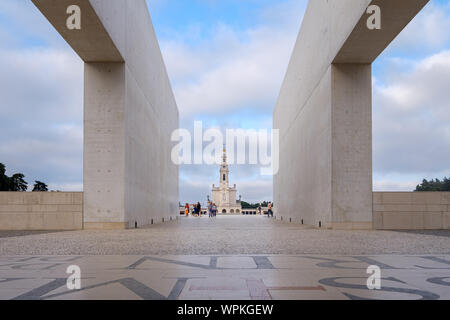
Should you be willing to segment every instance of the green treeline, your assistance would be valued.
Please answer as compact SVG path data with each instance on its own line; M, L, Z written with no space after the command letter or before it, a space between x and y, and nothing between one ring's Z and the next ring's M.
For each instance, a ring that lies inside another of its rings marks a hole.
M429 181L425 179L424 178L422 182L419 186L418 184L415 191L419 192L436 191L450 191L450 179L444 176L443 180L437 179L433 179Z
M16 191L23 192L28 190L28 184L25 180L24 174L20 173L16 173L11 176L10 177L6 175L6 168L4 164L0 163L0 191ZM37 191L48 191L48 188L46 184L40 181L35 181L32 191L36 192Z
M245 209L257 209L259 207L259 203L254 204L248 203L244 201L241 201L242 208ZM268 201L264 201L261 203L261 207L267 207L269 202Z

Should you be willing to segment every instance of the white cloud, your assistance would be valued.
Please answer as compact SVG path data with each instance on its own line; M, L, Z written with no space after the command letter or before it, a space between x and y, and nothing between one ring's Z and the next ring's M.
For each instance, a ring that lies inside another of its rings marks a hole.
M270 114L279 91L299 28L305 3L304 1L289 1L271 8L272 19L251 29L243 30L235 30L228 26L221 24L217 25L211 32L212 37L195 45L187 44L182 41L162 40L162 48L169 74L171 78L181 115L189 117L195 114L217 115L231 112L248 107L257 108L262 112ZM269 16L267 8L260 15L265 18ZM286 21L286 11L291 19Z
M374 91L373 135L374 153L374 190L383 191L411 191L424 179L440 178L450 174L450 93L448 89L450 81L450 54L448 50L450 43L450 4L431 0L426 7L405 29L392 43L375 64L376 80L373 85Z
M276 100L298 32L307 1L290 0L279 2L258 12L260 23L251 28L240 30L224 24L218 24L206 33L211 35L205 39L194 35L205 34L204 30L198 30L198 25L187 26L185 34L173 34L170 38L160 39L163 54L174 90L181 116L181 126L190 128L192 118L205 119L205 127L216 126L232 128L271 128L272 109ZM191 201L205 200L211 189L213 183L218 183L218 166L182 166L180 170L180 201ZM256 166L244 165L231 167L231 183L236 183L239 192L245 201L252 202L263 200L272 200L273 188L271 178L260 177L260 168Z
M35 121L49 116L54 120L72 123L81 121L80 108L82 104L83 78L83 65L76 55L69 51L56 49L33 49L0 50L0 82L3 100L0 114L4 116L14 114L21 117L29 113L33 114Z
M402 72L383 80L384 85L374 85L374 173L396 177L407 174L414 174L419 177L415 184L410 181L400 181L395 184L402 189L417 185L422 178L439 177L450 173L450 91L448 90L450 82L450 51L444 51L415 62L411 69L407 69ZM384 185L396 191L396 187L383 181L375 181L374 186Z
M0 14L5 18L0 25L0 29L5 28L5 32L9 41L6 43L0 42L0 45L8 44L14 46L24 47L28 46L30 42L36 43L40 43L53 48L61 48L66 49L68 46L63 38L55 31L51 25L43 16L40 12L30 0L0 0ZM0 33L0 40L1 36L1 30Z
M49 184L48 185L48 190L53 191L78 192L82 191L83 189L83 185L82 183L76 184L59 184L51 183Z
M390 179L388 180L378 180L374 181L373 186L373 191L378 192L389 191L393 192L398 191L413 191L420 182L419 181L421 180L407 181L401 181L397 182Z
M7 26L4 20L0 22L0 125L0 162L4 162L10 170L25 172L29 182L35 179L44 181L57 190L75 190L82 186L82 101L83 84L82 63L46 20L28 0L1 0L0 12L11 20ZM450 94L448 87L450 80L450 51L440 51L450 43L450 7L431 2L394 42L383 56L392 67L374 81L374 188L386 188L390 190L408 190L420 181L419 177L432 178L450 174ZM260 23L251 28L241 30L219 23L209 30L210 37L193 44L197 34L204 34L198 25L186 26L186 33L161 40L161 47L183 119L202 115L215 120L213 125L236 124L240 122L238 114L242 114L242 125L248 124L256 111L261 119L269 119L283 78L300 24L306 1L288 0L260 11ZM233 168L233 178L245 200L252 201L269 198L272 192L270 179L261 179L256 172L260 169L243 166ZM195 198L205 195L216 180L217 171L215 167L194 167L190 169L181 168L180 194ZM419 51L425 58L415 60L392 56L398 52ZM29 42L40 44L31 48ZM245 113L244 109L253 111Z
M450 30L450 4L441 4L431 1L403 31L393 42L388 49L389 52L400 50L417 50L430 52L433 50L438 50L450 42L450 33L447 31Z
M6 165L8 173L21 172L25 174L27 182L31 185L37 180L43 181L59 190L81 190L82 177L83 113L83 65L81 61L69 47L61 41L60 37L53 28L29 1L11 1L7 0L0 3L0 13L9 18L0 22L0 37L5 34L8 41L0 43L0 126L1 130L0 141L0 161Z

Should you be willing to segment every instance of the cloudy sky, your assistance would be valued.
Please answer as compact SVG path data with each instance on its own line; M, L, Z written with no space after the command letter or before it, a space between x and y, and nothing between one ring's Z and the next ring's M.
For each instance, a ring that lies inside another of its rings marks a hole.
M272 125L272 112L306 6L306 0L148 0L149 8L158 37L180 112L180 127L191 129L195 120L202 120L205 127L259 129L270 129ZM0 161L7 166L8 174L23 172L30 183L39 180L46 181L53 190L82 190L82 170L83 64L29 0L0 0ZM431 0L427 6L384 53L375 61L373 77L374 95L373 116L374 190L392 191L411 190L423 178L450 176L450 37L450 0ZM214 166L182 166L180 172L180 202L195 201L206 198L212 183L218 183L218 168ZM244 200L255 202L272 198L272 179L259 175L259 168L255 166L231 166L231 182L236 184Z

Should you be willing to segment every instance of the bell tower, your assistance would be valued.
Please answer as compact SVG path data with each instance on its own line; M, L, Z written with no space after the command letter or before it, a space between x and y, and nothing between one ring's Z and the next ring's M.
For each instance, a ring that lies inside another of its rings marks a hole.
M227 162L226 149L224 145L223 151L223 155L222 160L223 160L221 165L220 172L220 186L228 188L229 184L229 171Z
M222 162L220 166L220 182L218 187L213 186L212 191L212 195L213 201L217 206L219 214L241 214L242 209L241 204L236 201L236 185L230 187L229 180L229 166L228 168L226 149L224 145L223 151Z

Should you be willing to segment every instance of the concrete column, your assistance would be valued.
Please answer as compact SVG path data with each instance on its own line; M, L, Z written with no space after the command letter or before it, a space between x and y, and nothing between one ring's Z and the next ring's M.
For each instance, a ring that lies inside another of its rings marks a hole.
M274 128L280 130L280 169L274 180L274 191L275 213L278 218L325 228L366 229L372 228L372 185L371 64L377 57L426 4L429 0L314 0L309 2L301 28L274 111ZM381 29L369 29L366 24L371 14L366 12L370 5L379 6L381 13Z
M145 0L31 0L85 63L85 94L84 179L84 228L105 229L127 228L168 221L178 215L178 167L171 162L171 134L179 125L178 110ZM67 8L72 5L79 6L81 14L81 29L71 29L67 27Z
M331 220L326 224L331 228L372 229L372 99L372 93L371 64L332 64L332 102L331 122L332 127L331 152L332 169Z
M84 229L122 229L127 227L129 222L125 220L124 178L125 174L124 114L125 98L125 63L85 63L84 102Z

